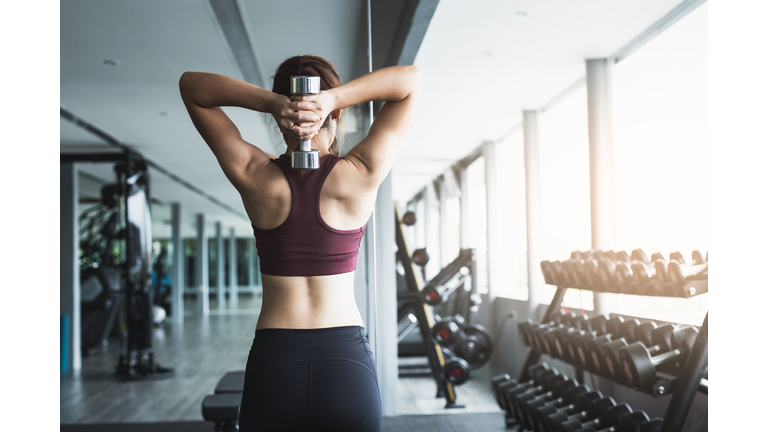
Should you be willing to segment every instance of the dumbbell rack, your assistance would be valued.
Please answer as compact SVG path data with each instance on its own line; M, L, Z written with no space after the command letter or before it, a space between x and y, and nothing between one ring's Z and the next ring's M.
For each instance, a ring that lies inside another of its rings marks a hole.
M674 378L662 378L649 389L638 389L630 386L633 390L649 394L655 397L672 396L663 421L661 432L681 431L698 391L706 393L708 389L701 387L701 382L708 363L708 313L707 313L680 375ZM691 281L681 290L653 296L658 297L688 298L708 292L708 280L699 281ZM547 309L541 322L546 322L553 319L563 301L566 290L571 287L562 282L554 284L557 288L552 300ZM533 365L539 363L542 353L532 346L527 355L519 380L524 381L530 379L529 370ZM593 289L583 284L576 289L590 290L594 292L601 292L622 293L617 289ZM579 382L583 381L584 370L577 365L573 365L576 372L575 377ZM544 269L544 265L548 262L542 262L542 268L547 284L554 282ZM635 295L643 294L631 293Z
M411 250L405 236L405 229L399 207L396 203L395 208L397 255L403 265L408 286L417 287L418 292L398 292L398 300L410 300L414 305L412 311L416 315L423 342L424 348L432 374L437 386L437 397L444 397L446 401L446 408L462 408L463 406L456 403L457 396L453 385L442 378L442 370L446 364L441 347L432 336L432 328L435 324L435 319L429 306L425 303L421 294L424 285L422 281L420 272L411 259ZM409 299L403 297L408 295Z

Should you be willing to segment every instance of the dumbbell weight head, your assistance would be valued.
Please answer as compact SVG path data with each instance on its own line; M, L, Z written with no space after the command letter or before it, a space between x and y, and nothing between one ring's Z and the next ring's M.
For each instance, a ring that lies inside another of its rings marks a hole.
M426 265L429 261L430 257L426 249L427 248L421 248L415 250L412 254L412 259L415 264L422 267Z
M495 401L499 404L499 399L497 391L497 386L503 383L513 381L509 374L504 373L504 374L499 375L492 377L491 382L491 388L493 397Z
M428 284L422 291L422 296L424 300L428 305L435 306L444 303L447 299L445 293L445 289L442 285L438 285Z
M549 425L548 420L549 416L554 414L563 413L569 414L580 410L579 406L575 403L578 396L588 393L592 390L588 386L583 384L566 390L561 402L557 404L546 404L531 411L532 422L535 426L534 429L538 431L546 431Z
M555 385L553 391L554 395L551 397L541 397L527 401L520 405L521 415L521 422L526 429L534 429L536 426L536 421L534 415L534 411L541 407L550 405L555 406L562 406L566 401L564 396L569 390L579 386L578 381L571 379L566 381L560 382Z
M441 348L445 362L442 372L443 378L444 379L454 385L460 385L466 382L469 378L471 369L469 365L465 360L455 356L446 346Z
M459 326L456 322L449 318L436 323L432 329L432 334L435 340L442 346L451 346L456 340L458 335L461 330Z
M593 366L594 364L594 350L599 349L598 355L600 360L600 374L611 379L615 376L619 366L618 353L619 349L626 346L635 340L634 332L641 324L638 319L629 319L619 325L617 337L612 337L610 341L598 346L597 339L589 345L591 351L590 356L593 357Z
M634 327L631 338L623 338L605 345L603 348L603 364L606 369L602 371L604 376L610 379L623 384L630 384L620 369L622 363L620 351L632 344L637 343L646 344L643 346L651 346L653 332L657 330L658 326L651 320ZM659 348L654 346L653 353L658 352ZM664 324L664 328L673 327L669 324Z
M504 400L504 408L507 413L513 416L517 416L516 408L513 404L515 396L523 393L534 392L540 392L545 391L549 388L551 383L557 383L568 379L566 377L562 376L555 370L549 370L538 373L538 376L533 383L529 383L516 387L505 389L501 395Z
M509 381L499 384L496 390L500 407L505 411L510 412L507 406L507 395L512 394L520 389L530 388L528 387L536 386L540 379L549 376L554 376L558 374L557 370L551 371L548 365L544 363L529 368L529 375L533 378L529 380L521 383L518 383L514 380Z
M623 431L630 432L640 432L640 427L644 424L649 422L650 420L649 416L643 411L639 410L625 416L621 420L621 427Z
M408 226L411 226L415 224L417 220L416 218L416 214L412 211L408 211L403 215L402 219L404 224Z
M540 387L530 389L527 391L519 393L508 400L508 404L514 412L517 419L524 425L528 423L527 413L525 403L536 400L547 400L556 397L558 393L563 391L564 386L568 387L572 385L570 380L562 374L549 380Z
M585 422L579 419L576 419L562 423L559 427L559 431L572 432L588 427L603 427L608 423L604 418L605 411L616 406L615 400L609 396L607 397L602 397L589 402L587 410L592 415L593 419Z
M620 354L624 375L631 384L638 388L646 388L654 384L657 379L656 372L663 364L676 364L680 362L684 362L693 345L698 334L698 330L694 327L687 327L672 331L672 337L667 337L670 331L667 327L659 333L653 341L654 345L662 346L664 351L654 356L646 346L641 343L626 347ZM675 369L681 369L678 364Z
M575 399L575 403L578 409L576 412L570 413L563 411L549 415L545 422L550 432L555 432L559 430L559 426L563 423L576 420L581 421L586 420L594 416L593 412L588 409L594 401L605 398L599 390L594 390L578 395Z

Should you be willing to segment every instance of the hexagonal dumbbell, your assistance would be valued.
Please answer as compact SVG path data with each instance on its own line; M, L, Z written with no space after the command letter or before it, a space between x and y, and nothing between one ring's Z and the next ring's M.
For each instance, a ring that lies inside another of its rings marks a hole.
M643 343L629 345L619 352L625 377L628 383L638 388L646 388L652 386L657 380L656 371L666 366L666 370L680 370L692 348L698 333L698 329L694 327L686 327L679 329L672 329L666 328L652 335L652 345L650 349Z
M602 347L602 352L603 356L602 358L605 368L601 369L602 375L607 378L620 383L624 383L623 376L620 369L621 365L620 351L632 343L640 341L650 341L652 331L658 327L653 321L648 321L636 326L632 329L632 334L627 337L620 338L609 343Z

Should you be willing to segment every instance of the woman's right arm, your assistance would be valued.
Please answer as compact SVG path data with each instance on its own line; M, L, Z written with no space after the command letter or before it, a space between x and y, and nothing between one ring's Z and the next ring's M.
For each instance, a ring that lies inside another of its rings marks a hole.
M300 124L291 131L300 138L308 138L315 134L320 126L307 123L317 121L319 117L311 111L315 108L310 104L303 102L293 102L286 97L233 78L216 74L196 72L185 72L180 79L179 84L182 99L195 126L214 154L226 176L237 189L252 186L253 176L248 175L249 170L269 162L269 156L259 149L243 140L238 129L220 107L233 106L273 114L281 130L288 131L295 122Z
M367 136L344 156L356 165L360 176L361 185L370 190L376 189L390 171L402 142L408 130L415 112L421 87L421 73L418 67L410 65L384 68L362 76L340 86L321 93L321 97L315 96L293 97L294 100L312 101L316 103L315 112L323 118L333 111L369 101L385 101L376 117Z

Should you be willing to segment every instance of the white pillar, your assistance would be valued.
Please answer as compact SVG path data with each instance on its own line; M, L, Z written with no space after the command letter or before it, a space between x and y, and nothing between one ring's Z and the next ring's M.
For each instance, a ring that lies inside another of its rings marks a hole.
M226 275L224 238L222 234L222 226L220 221L215 222L216 248L216 264L217 268L216 279L217 308L224 308L226 304L226 292L225 279Z
M496 142L486 142L483 147L483 155L485 166L486 215L487 243L488 293L488 301L492 304L498 292L499 285L498 281L501 272L499 264L499 229L497 181L496 146Z
M71 162L60 163L60 316L67 317L68 325L68 333L61 335L62 341L62 354L66 353L66 358L62 358L62 372L78 374L81 369L81 328L79 257L78 191L78 174L76 164Z
M181 215L179 203L171 203L172 247L172 268L171 279L172 283L171 308L171 320L178 324L183 324L184 318L183 296L185 285L184 281L183 262L184 257L183 244L181 236Z
M425 267L426 278L425 283L427 282L438 273L440 269L439 252L440 251L439 236L435 236L432 227L440 223L440 216L435 214L434 207L437 203L437 199L432 181L430 180L427 185L425 191L425 242L424 246L430 256L430 260Z
M470 248L470 234L469 211L469 202L468 193L469 195L468 174L467 167L460 166L459 183L461 193L460 200L460 247L463 249Z
M539 111L523 111L524 153L526 188L526 202L528 281L529 298L528 305L529 316L535 319L535 312L539 304L547 300L542 298L542 290L545 285L540 265L543 257L542 197L541 188L541 172L539 134Z
M440 211L439 222L440 244L440 269L445 267L456 257L450 257L447 250L449 233L448 214L448 188L446 176L444 175L439 180L439 203Z
M232 305L237 304L238 300L238 273L237 268L238 262L236 237L234 228L230 228L229 263L229 273L230 277L229 292L229 300Z
M592 248L599 250L613 250L616 246L615 195L614 160L612 120L612 59L593 59L586 61L587 85L588 119L590 174L591 221ZM607 299L604 294L597 294L594 299L595 312L601 313Z
M383 416L397 416L397 390L399 374L397 333L397 298L395 274L396 270L395 253L395 231L394 202L392 192L392 176L391 171L378 190L375 209L376 263L376 278L375 309L376 313L375 328L369 334L373 333L376 364L380 390Z
M206 317L209 313L209 277L208 266L209 262L208 255L208 239L204 214L201 213L196 215L197 242L196 253L196 280L198 287L197 293L198 295L198 313Z

